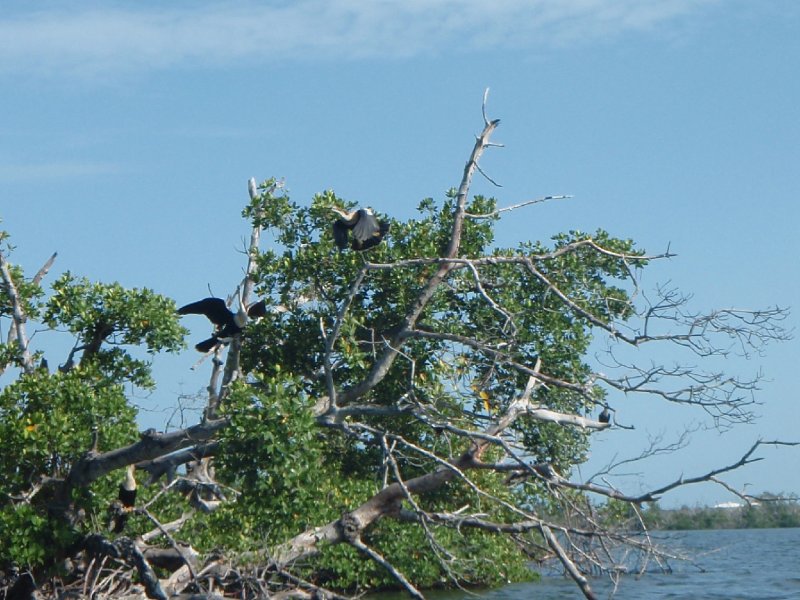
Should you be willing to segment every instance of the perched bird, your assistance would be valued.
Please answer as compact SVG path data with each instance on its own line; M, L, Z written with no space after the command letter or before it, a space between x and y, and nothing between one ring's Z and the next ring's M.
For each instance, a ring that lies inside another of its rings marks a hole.
M336 207L330 208L341 217L333 225L333 234L336 245L341 251L347 247L349 234L352 235L351 248L357 251L367 250L379 244L389 230L390 225L377 219L371 209L363 208L348 212Z
M249 318L258 318L266 315L266 304L264 300L255 303L246 308L240 298L239 307L236 313L232 312L221 298L210 297L184 306L178 309L178 313L182 315L191 314L200 314L205 316L217 327L211 337L195 345L196 350L204 353L208 352L221 344L227 344L242 331Z
M38 598L36 594L37 585L31 572L25 572L18 575L14 581L13 585L6 587L3 598L7 600L32 600Z
M134 474L136 467L132 464L127 466L125 478L119 486L118 501L113 508L113 526L112 531L115 533L121 533L124 529L130 511L134 508L137 492L137 486Z
M124 508L128 508L129 509L134 507L137 493L137 486L135 478L135 466L132 464L127 466L124 480L119 487L119 500Z
M609 413L609 409L606 405L603 410L600 414L597 420L601 423L609 423L611 418L610 411Z

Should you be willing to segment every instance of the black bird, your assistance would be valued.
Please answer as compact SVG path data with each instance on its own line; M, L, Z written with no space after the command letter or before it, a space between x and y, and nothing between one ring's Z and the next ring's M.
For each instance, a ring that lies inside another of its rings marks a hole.
M378 245L383 239L390 227L389 223L379 221L370 208L363 208L348 212L333 206L333 211L341 216L333 225L333 234L336 245L341 251L348 246L348 232L352 233L351 249L358 251L363 251Z
M235 313L230 311L221 298L210 297L184 306L178 309L178 313L182 315L191 314L201 314L205 316L217 327L211 337L195 345L196 350L204 353L208 352L220 344L227 344L242 331L249 318L258 318L266 315L266 304L264 300L255 303L246 308L240 301L240 309Z
M606 406L600 414L598 418L599 422L602 423L609 423L611 418L610 411L609 413L609 408Z
M119 486L118 501L112 509L114 514L112 531L115 533L121 533L124 529L130 511L134 508L137 492L137 486L134 474L135 466L131 464L127 466L125 478Z
M124 480L119 487L119 495L118 497L123 507L129 509L134 507L137 493L137 486L134 473L135 473L135 466L132 464L127 466Z
M4 598L7 600L34 600L39 597L35 593L37 588L36 583L31 572L25 572L18 575L14 583L10 587L6 588Z

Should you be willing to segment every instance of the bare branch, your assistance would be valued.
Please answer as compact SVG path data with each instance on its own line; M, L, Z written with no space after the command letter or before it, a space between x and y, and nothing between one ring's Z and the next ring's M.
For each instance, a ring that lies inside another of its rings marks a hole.
M69 498L72 489L86 486L106 474L118 468L167 455L177 450L209 440L220 430L229 424L229 419L219 419L198 424L184 429L166 433L158 433L151 429L140 434L140 441L102 454L88 453L74 464L63 484L61 492L62 497Z
M719 474L732 471L751 463L763 460L761 457L752 458L753 453L762 445L786 446L800 446L800 442L769 441L757 440L743 456L739 460L732 464L725 467L714 469L703 475L687 478L682 477L675 481L660 488L650 491L646 494L638 498L639 501L649 501L654 499L673 489L690 484L710 481Z
M33 278L31 282L35 285L39 285L50 269L54 263L57 256L57 252L54 252L50 257L37 272Z
M33 358L28 349L29 344L29 340L26 334L25 325L27 318L23 309L21 300L11 274L9 266L2 251L0 251L0 273L4 282L5 292L11 304L12 310L12 316L23 369L27 373L32 373L36 367L33 363Z
M465 216L474 219L487 219L495 217L504 212L515 210L530 205L542 203L552 200L570 199L574 196L570 195L549 195L546 196L526 201L506 207L500 208L488 213L476 214L465 212Z
M376 551L365 544L358 538L352 540L348 540L348 543L375 562L385 568L406 590L410 596L419 600L424 600L424 596L413 585L409 580L386 559Z
M577 568L556 538L549 527L545 525L541 525L540 530L551 549L554 551L561 562L574 581L577 583L584 595L589 600L596 600L596 596L589 585L588 581Z

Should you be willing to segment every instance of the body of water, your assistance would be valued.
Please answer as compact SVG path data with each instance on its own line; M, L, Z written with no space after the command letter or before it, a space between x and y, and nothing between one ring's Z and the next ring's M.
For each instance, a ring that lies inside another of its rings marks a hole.
M800 600L800 528L788 529L711 530L653 533L662 546L692 557L694 562L671 561L672 573L650 572L640 577L626 576L622 578L615 592L612 582L607 578L590 580L592 587L599 598L612 597L616 600L689 599L716 600ZM441 593L429 592L424 595L431 600L451 600L473 598L496 600L561 600L583 598L579 589L572 581L559 576L546 576L538 583L515 584L492 590L479 591L476 595L455 592Z

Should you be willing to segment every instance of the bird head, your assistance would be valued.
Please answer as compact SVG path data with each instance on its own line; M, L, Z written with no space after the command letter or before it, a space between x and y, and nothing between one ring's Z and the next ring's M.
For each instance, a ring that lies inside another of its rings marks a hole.
M347 211L341 208L332 206L333 207L329 207L331 211L335 213L341 217L345 219L351 219L355 215L356 211L347 212Z

